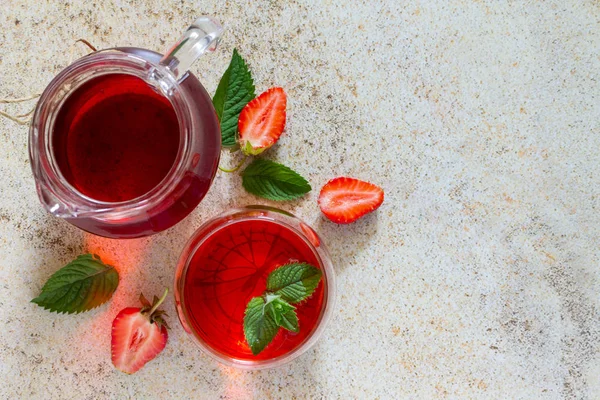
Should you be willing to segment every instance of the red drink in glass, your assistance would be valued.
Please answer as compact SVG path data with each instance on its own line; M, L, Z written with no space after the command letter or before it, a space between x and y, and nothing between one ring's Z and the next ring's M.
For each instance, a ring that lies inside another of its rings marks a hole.
M333 296L332 287L333 271L328 257L315 232L293 217L268 209L234 210L227 215L208 222L198 230L183 252L176 278L176 296L180 318L187 331L194 336L201 346L220 361L243 368L262 368L288 361L301 353L317 339L316 331L321 330L332 305ZM278 267L291 262L305 262L323 270L323 278L310 298L297 305L296 312L299 317L299 333L281 329L273 341L259 355L253 355L244 337L243 322L246 306L251 299L264 293L268 274ZM310 230L311 235L305 235L306 228Z

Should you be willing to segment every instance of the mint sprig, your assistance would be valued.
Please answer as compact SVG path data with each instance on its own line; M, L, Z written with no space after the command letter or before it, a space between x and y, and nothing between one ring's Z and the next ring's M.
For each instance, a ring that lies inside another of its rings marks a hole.
M246 308L244 320L244 334L253 354L257 356L273 340L279 331L280 327L293 332L299 332L299 326L295 304L302 302L312 295L320 282L322 274L318 268L306 263L291 263L282 266L271 272L267 279L267 289L262 297L255 297L251 299Z
M272 294L266 294L266 302L265 309L267 313L271 314L275 322L278 326L282 326L282 323L284 316L295 310L295 307L290 304L286 301L282 299L280 295Z
M265 312L265 300L261 297L254 297L248 304L245 312L244 323L244 334L253 354L257 355L271 342L278 332L279 328L271 314Z
M270 313L278 326L282 327L290 331L297 332L299 331L298 319L295 311L296 307L293 306L286 301L282 299L280 295L267 294L267 299L266 312ZM269 297L271 297L272 301L269 301Z
M310 184L304 178L294 171L283 165L269 160L261 159L255 159L242 173L242 184L246 191L257 196L276 201L290 200L298 198L309 192L311 188Z
M114 267L103 263L99 256L90 254L83 254L53 274L45 284L40 295L30 301L52 312L65 313L79 313L95 308L109 300L119 284L119 276Z
M220 123L222 139L222 145L225 147L231 147L236 145L236 135L238 124L238 119L241 112L245 105L255 97L255 88L253 79L247 65L235 48L229 66L222 77L219 83L213 99L213 103Z
M321 270L307 263L292 263L275 270L267 277L267 291L274 293L281 296L285 300L292 303L298 303L309 297L315 290L321 278Z

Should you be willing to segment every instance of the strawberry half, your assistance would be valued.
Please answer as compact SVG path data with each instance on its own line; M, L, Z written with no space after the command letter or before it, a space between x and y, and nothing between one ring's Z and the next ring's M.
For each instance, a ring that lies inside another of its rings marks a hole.
M117 315L112 325L112 332L111 349L113 365L118 369L129 374L136 372L148 362L156 357L164 348L168 339L167 325L162 316L165 312L157 309L167 296L168 288L160 299L155 296L152 306L141 293L140 298L143 308L125 308Z
M257 155L274 145L284 131L286 119L286 108L287 98L283 89L279 87L275 87L268 90L247 104L242 110L238 121L239 143L242 150L246 155Z
M381 188L371 183L348 177L340 177L330 180L321 190L318 201L321 210L326 217L335 223L342 224L350 223L375 210L381 205L384 199L384 192Z

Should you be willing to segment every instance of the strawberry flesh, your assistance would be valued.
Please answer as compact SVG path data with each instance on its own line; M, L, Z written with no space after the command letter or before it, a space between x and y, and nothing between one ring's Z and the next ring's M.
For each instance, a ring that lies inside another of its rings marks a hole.
M154 320L154 315L164 313L160 311L149 313L149 307L139 308L128 307L120 311L113 322L112 329L111 352L113 365L118 369L126 373L131 374L137 371L154 358L163 350L167 342L168 338L167 326ZM156 319L162 321L160 316Z
M268 90L247 104L241 112L238 122L239 141L240 147L245 154L250 155L257 155L274 145L284 131L286 119L286 108L287 98L283 89L279 87L275 87Z
M365 215L375 210L383 203L384 197L384 192L381 188L371 183L348 177L339 177L329 181L321 190L318 201L321 210L326 217L332 221L339 224L345 224L353 222Z

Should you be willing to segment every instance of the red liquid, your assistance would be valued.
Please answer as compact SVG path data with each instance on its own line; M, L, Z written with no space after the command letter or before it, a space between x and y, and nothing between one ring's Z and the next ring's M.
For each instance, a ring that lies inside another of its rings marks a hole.
M90 80L72 94L61 108L56 120L53 133L53 150L58 165L65 179L80 192L94 199L109 202L119 202L134 199L148 192L160 183L172 167L178 151L180 138L177 116L169 100L157 92L142 80L134 76L122 74L109 74Z
M39 191L47 207L64 202L65 208L58 209L68 222L88 232L111 238L132 238L150 235L171 227L190 214L207 193L217 170L221 147L219 123L210 96L195 76L189 73L180 81L174 94L177 102L177 114L184 118L176 118L175 108L166 97L156 92L142 80L124 73L112 73L90 79L76 89L59 105L41 102L32 131L38 132L31 154L37 159L47 157L60 171L59 177L43 162L33 167L38 179L44 178ZM129 63L108 59L101 62L97 61L77 72L66 69L59 74L48 88L50 98L63 98L61 88L65 81L82 72L97 73L114 70L129 71ZM157 65L163 55L148 50L128 47L111 49ZM128 200L136 205L120 206L117 214L113 208L84 201L78 197L82 193L98 201L117 202ZM165 189L160 197L147 195L157 187ZM56 193L44 190L48 185L60 188ZM56 117L50 118L47 113L57 107ZM172 172L173 178L168 186L164 184ZM48 143L45 134L47 129L51 129ZM76 188L76 193L68 194L72 187ZM135 201L143 195L145 202Z
M210 346L224 355L238 359L256 360L269 359L288 353L300 345L313 330L319 319L324 297L323 280L308 300L298 305L296 311L299 318L300 332L296 333L281 329L273 341L257 356L252 355L244 337L243 321L246 305L252 297L262 295L266 288L266 280L269 273L277 267L290 262L306 262L320 268L318 260L312 250L303 239L291 230L277 223L265 220L242 220L223 227L207 239L194 254L187 271L184 286L184 302L189 317L190 327Z

